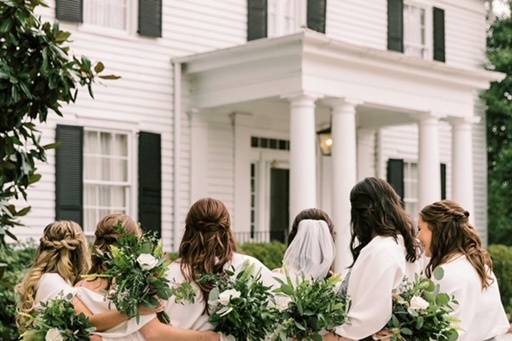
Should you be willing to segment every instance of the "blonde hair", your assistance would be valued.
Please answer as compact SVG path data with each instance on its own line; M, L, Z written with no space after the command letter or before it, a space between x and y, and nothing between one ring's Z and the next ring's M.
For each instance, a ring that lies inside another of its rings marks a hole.
M73 284L78 281L81 275L86 274L90 266L90 256L87 241L80 226L76 223L72 221L63 220L57 221L46 226L37 251L35 260L31 268L16 289L18 297L17 311L18 309L17 321L18 325L22 330L26 329L28 321L27 314L31 313L35 306L35 299L38 283L44 273L57 273L63 278Z

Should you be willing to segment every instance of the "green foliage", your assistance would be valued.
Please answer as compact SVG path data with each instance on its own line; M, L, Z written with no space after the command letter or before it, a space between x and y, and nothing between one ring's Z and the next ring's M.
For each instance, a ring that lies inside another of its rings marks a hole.
M509 195L512 190L512 66L512 17L504 17L497 20L493 25L487 40L488 49L487 54L489 61L489 69L505 73L506 77L502 81L492 83L491 88L481 95L487 106L486 118L487 128L488 160L488 182L489 200L488 204L489 220L489 242L512 245L512 203L509 199Z
M453 341L457 340L458 336L456 325L457 321L451 316L456 302L454 298L444 293L439 293L439 286L429 279L418 275L414 282L404 282L393 298L393 312L392 317L387 326L393 334L391 341L421 341L426 340ZM443 271L437 271L435 275L437 279L443 276Z
M105 68L100 61L94 66L87 57L74 57L70 52L69 43L70 32L61 31L58 24L44 23L34 15L34 8L40 5L46 6L42 0L0 0L0 179L0 243L4 244L5 235L16 238L9 229L20 224L18 218L28 214L30 206L18 210L10 202L14 199L27 199L27 188L40 179L36 166L37 161L46 161L46 150L55 147L54 145L41 145L41 135L35 124L47 121L48 113L52 111L61 116L61 105L76 101L78 86L87 86L92 97L92 85L98 75ZM110 79L117 78L111 75L98 77Z
M41 304L41 307L35 311L32 322L31 323L32 327L21 335L21 341L43 341L47 340L60 341L88 341L91 334L95 329L88 318L83 313L77 314L72 303L73 295L70 294L65 297L60 297Z
M301 340L322 341L322 331L333 331L335 327L346 323L349 306L349 301L346 297L339 294L337 285L342 281L339 277L334 277L324 280L313 280L304 278L297 284L287 274L286 281L281 281L281 287L275 290L278 296L276 298L277 306L280 311L280 317L279 326L274 335L274 340L285 341L291 339Z
M494 271L499 285L502 302L506 309L510 319L512 315L512 247L508 247L504 245L491 245L489 248L489 252L492 258L494 266Z
M210 322L214 327L216 332L221 332L225 335L234 337L237 340L246 340L251 341L264 340L266 336L272 332L277 320L277 309L273 307L273 299L270 287L266 287L261 281L261 277L260 273L255 272L254 266L246 263L241 271L236 274L232 271L226 271L224 275L204 274L199 281L206 284L214 287L210 292L209 299Z
M0 259L6 262L8 266L3 276L0 281L0 311L0 340L13 341L18 339L19 335L16 326L16 305L14 287L18 284L33 261L36 251L33 245L25 245L22 247L14 249L0 248Z
M285 244L277 242L273 242L269 243L247 243L240 246L240 252L254 257L261 261L265 265L270 269L275 269L281 267L282 263L283 256L285 252L287 247Z

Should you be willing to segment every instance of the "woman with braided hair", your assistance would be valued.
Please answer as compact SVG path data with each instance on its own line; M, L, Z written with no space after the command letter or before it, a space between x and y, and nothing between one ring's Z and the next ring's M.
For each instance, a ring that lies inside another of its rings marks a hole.
M152 310L144 307L139 308L140 317L139 321L117 311L112 303L105 298L111 284L108 278L97 277L79 282L76 287L78 300L75 308L88 316L91 320L98 316L102 316L102 327L99 334L104 341L116 340L131 341L157 340L194 341L216 341L220 338L215 332L200 332L188 330L183 330L161 323L156 317L156 312L163 309L163 305ZM122 225L125 232L140 237L143 233L138 224L130 216L120 213L114 213L106 216L98 223L95 233L95 240L93 245L92 264L89 274L103 274L107 269L103 261L102 254L111 252L111 248L121 236L117 229L118 225Z
M87 273L90 265L90 257L87 242L80 226L76 222L63 220L52 223L46 226L37 251L35 260L31 268L16 289L18 295L17 320L20 330L25 330L28 326L27 316L40 304L52 299L61 294L73 293L73 284L79 280L80 276Z
M431 258L425 270L427 277L437 277L432 275L436 269L442 268L444 274L441 279L434 279L440 286L440 290L454 296L459 303L453 314L460 322L459 341L474 341L491 340L506 333L509 328L509 324L501 300L497 281L492 269L492 262L490 256L483 247L477 231L468 221L469 213L456 202L447 200L442 200L434 203L423 208L419 215L419 238L423 245L426 256Z
M192 303L179 304L170 299L167 303L165 310L171 318L174 325L183 328L197 330L213 330L212 326L208 321L209 317L207 310L210 287L198 282L201 275L209 273L216 274L222 273L227 269L234 268L235 272L240 271L246 262L254 265L256 270L260 272L262 281L268 286L276 285L272 272L255 258L237 253L236 243L231 228L229 211L221 201L210 198L203 198L194 203L187 214L184 234L179 249L179 259L170 265L167 277L171 282L179 283L190 282L201 295Z

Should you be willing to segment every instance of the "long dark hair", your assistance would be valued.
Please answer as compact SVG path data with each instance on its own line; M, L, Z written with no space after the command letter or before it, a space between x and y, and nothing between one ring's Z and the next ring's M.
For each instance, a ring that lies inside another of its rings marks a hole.
M420 213L421 218L432 232L432 236L430 249L432 256L425 272L429 278L436 267L445 263L454 255L460 253L465 255L477 272L481 280L482 288L488 288L492 283L492 278L490 274L492 267L492 261L488 253L483 247L479 236L476 230L468 221L469 213L456 202L447 200L443 200L424 207Z
M352 234L350 246L354 261L351 266L353 266L363 248L376 236L388 236L397 239L399 234L403 237L407 255L406 260L413 263L416 259L418 254L418 244L414 236L414 231L413 224L403 208L399 197L392 187L386 181L372 177L363 180L354 186L350 193Z
M205 311L207 311L209 293L212 288L209 283L204 283L199 281L201 275L208 273L218 274L224 272L224 265L232 260L233 254L236 250L236 243L231 228L229 211L221 201L210 198L203 198L194 203L187 214L185 230L179 249L179 258L181 272L187 281L196 283L201 290L205 304Z
M328 226L330 232L334 239L335 232L334 229L334 224L328 214L322 210L317 208L308 208L310 209L305 209L300 212L295 218L292 224L290 232L288 238L288 245L290 245L296 235L298 231L298 226L301 221L310 219L313 220L322 220L326 222Z

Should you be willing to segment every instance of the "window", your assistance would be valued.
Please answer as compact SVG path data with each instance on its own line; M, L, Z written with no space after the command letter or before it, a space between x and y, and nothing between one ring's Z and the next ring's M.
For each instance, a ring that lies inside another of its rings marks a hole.
M250 204L251 209L250 214L250 238L254 238L255 233L256 229L256 163L252 162L254 163L251 163L250 186L251 206Z
M84 12L83 23L92 25L109 28L114 30L127 31L129 30L129 19L132 13L132 9L131 8L133 0L84 0L83 4L84 8Z
M86 129L84 133L84 228L86 232L94 231L95 225L104 215L115 212L125 213L130 214L130 191L132 190L130 184L131 179L130 162L131 155L129 145L129 135L125 133L91 130Z
M414 217L418 211L418 167L416 162L404 162L404 197L405 209L408 213Z
M430 37L429 38L430 31L427 25L427 23L431 21L426 18L429 13L426 7L424 7L415 3L409 3L405 2L403 7L404 15L404 52L406 55L413 56L420 58L429 58L431 49L429 45Z
M298 30L298 16L299 10L298 5L302 2L295 0L268 0L268 37L275 37L290 34Z

